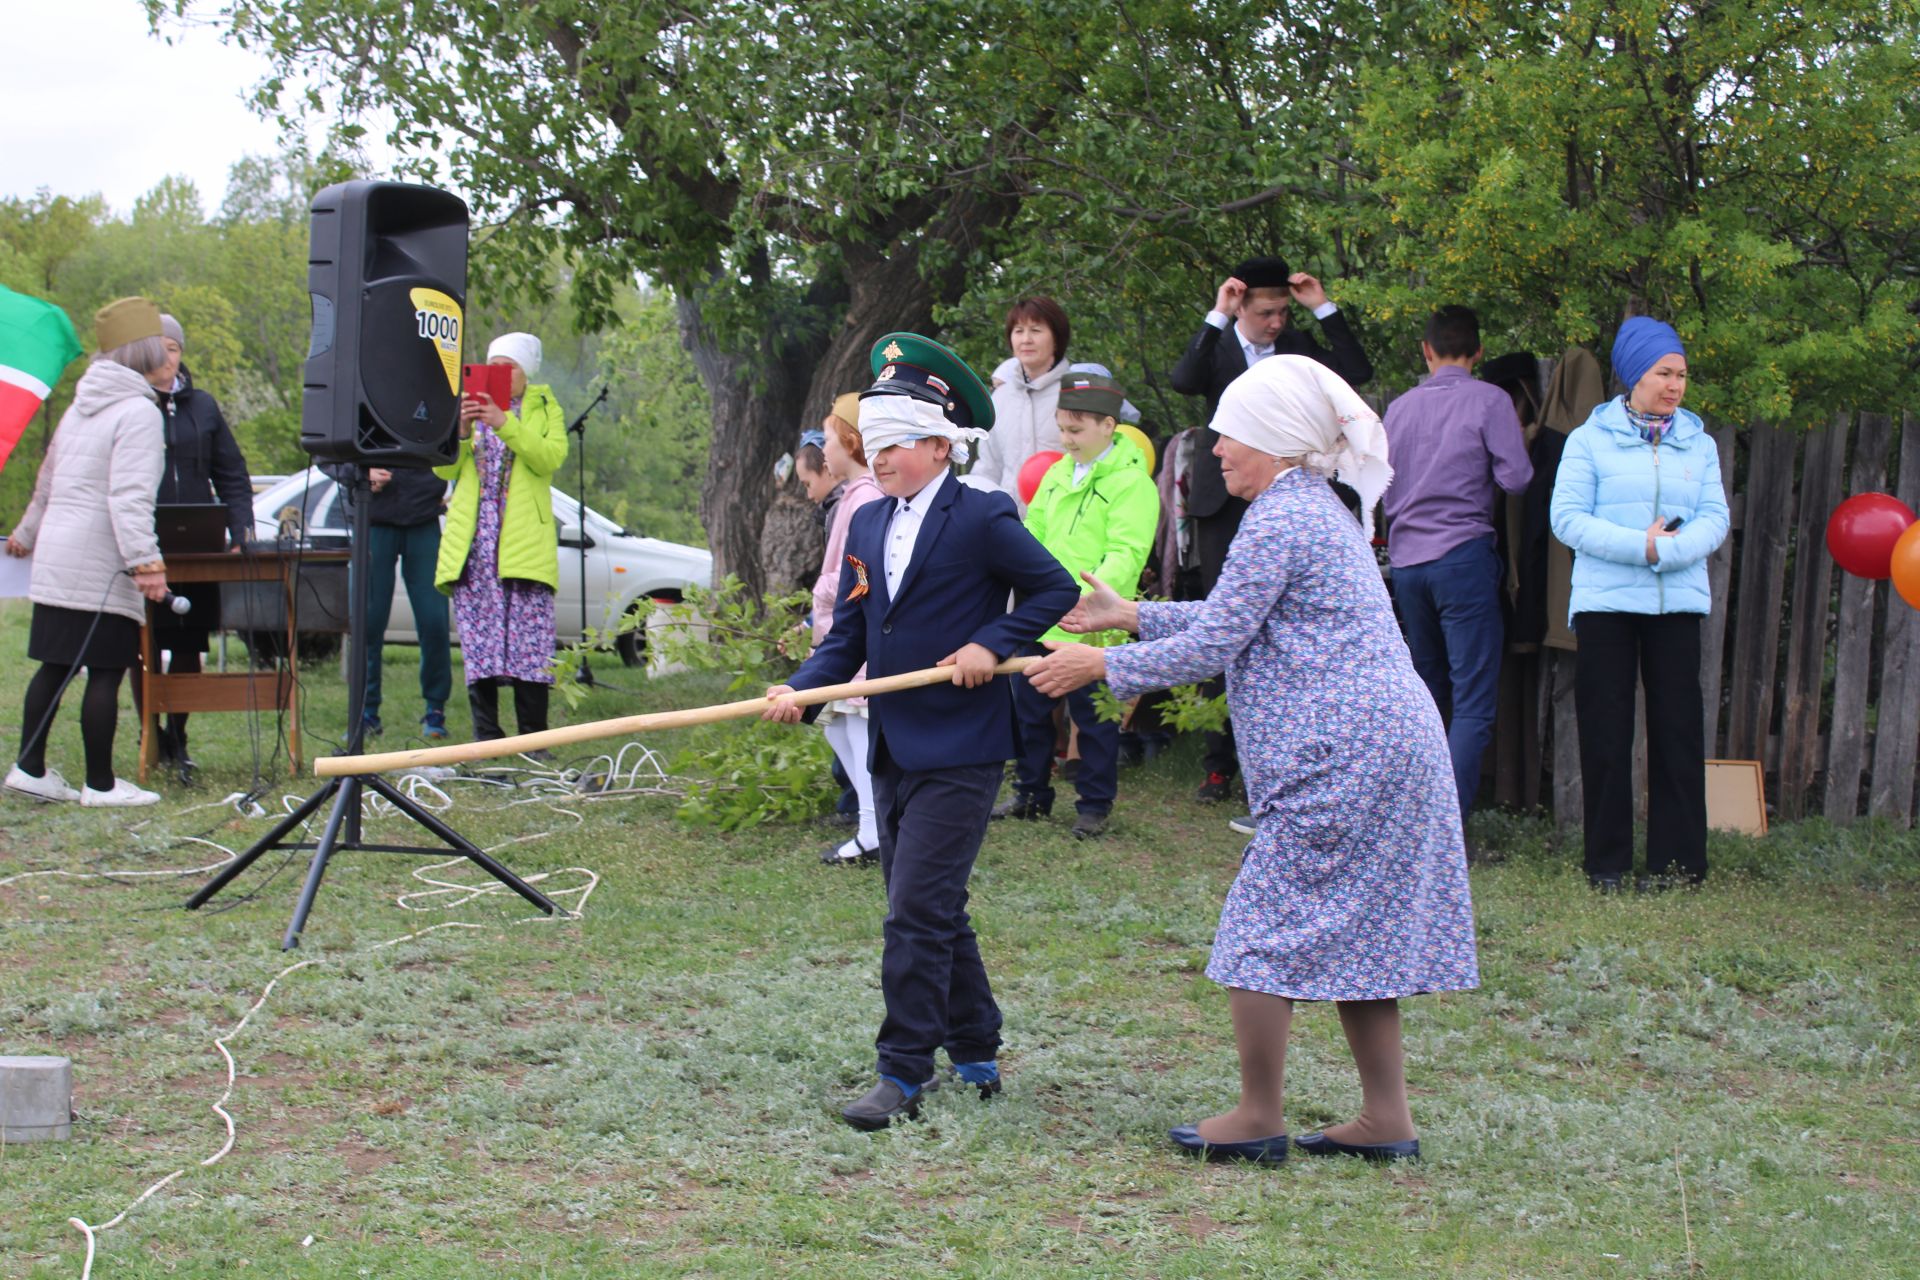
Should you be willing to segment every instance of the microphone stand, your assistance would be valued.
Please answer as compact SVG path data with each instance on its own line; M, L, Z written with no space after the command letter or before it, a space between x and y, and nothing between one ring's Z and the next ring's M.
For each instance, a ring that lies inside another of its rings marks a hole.
M607 399L609 388L604 383L598 394L567 428L568 434L578 435L576 508L581 606L581 629L583 644L577 676L580 684L593 688L596 683L589 665L584 641L588 630L587 579L587 534L585 522L586 462L586 443L585 424L592 412Z

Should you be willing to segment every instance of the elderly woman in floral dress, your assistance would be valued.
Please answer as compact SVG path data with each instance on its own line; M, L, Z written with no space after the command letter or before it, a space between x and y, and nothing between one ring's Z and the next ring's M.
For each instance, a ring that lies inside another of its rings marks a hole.
M1252 501L1216 586L1204 602L1135 604L1099 584L1061 624L1078 633L1124 627L1143 642L1116 647L1060 646L1026 675L1052 697L1104 677L1123 702L1143 692L1225 673L1231 715L1258 827L1224 905L1207 975L1227 988L1241 1068L1241 1097L1236 1109L1172 1130L1174 1142L1207 1158L1279 1163L1290 1149L1283 1116L1284 1061L1293 1001L1334 1001L1363 1086L1360 1115L1290 1143L1303 1152L1387 1160L1419 1156L1419 1145L1407 1103L1398 999L1419 993L1475 988L1478 974L1460 816L1441 719L1399 633L1369 543L1371 511L1391 477L1380 420L1338 376L1307 357L1276 355L1229 385L1212 423L1229 492ZM1334 494L1329 473L1358 491L1368 514L1364 532Z

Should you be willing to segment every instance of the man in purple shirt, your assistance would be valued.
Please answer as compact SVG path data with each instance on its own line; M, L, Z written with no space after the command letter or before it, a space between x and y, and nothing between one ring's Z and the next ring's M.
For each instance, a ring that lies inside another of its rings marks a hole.
M1533 478L1523 430L1507 393L1472 377L1471 368L1482 356L1477 317L1467 306L1448 305L1437 310L1427 323L1421 348L1431 377L1392 402L1383 419L1395 476L1384 497L1393 590L1413 660L1448 725L1449 743L1463 826L1478 789L1482 757L1492 737L1504 640L1500 600L1503 566L1496 552L1493 516L1498 490L1521 493Z

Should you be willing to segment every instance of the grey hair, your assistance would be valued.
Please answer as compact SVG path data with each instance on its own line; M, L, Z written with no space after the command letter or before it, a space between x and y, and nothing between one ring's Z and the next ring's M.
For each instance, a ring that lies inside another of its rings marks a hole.
M93 361L108 361L119 364L143 375L155 372L166 364L170 357L162 337L154 336L136 340L110 350L99 352L93 357Z

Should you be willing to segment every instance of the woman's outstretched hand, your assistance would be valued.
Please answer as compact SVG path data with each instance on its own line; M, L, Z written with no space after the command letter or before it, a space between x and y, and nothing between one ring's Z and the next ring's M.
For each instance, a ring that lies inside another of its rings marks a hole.
M1093 588L1059 621L1060 628L1071 633L1082 634L1118 629L1132 633L1138 631L1138 611L1136 603L1124 599L1109 586L1088 571L1079 575Z
M1105 651L1097 647L1081 644L1065 644L1045 642L1048 654L1027 668L1024 674L1034 688L1049 697L1058 698L1106 677Z

